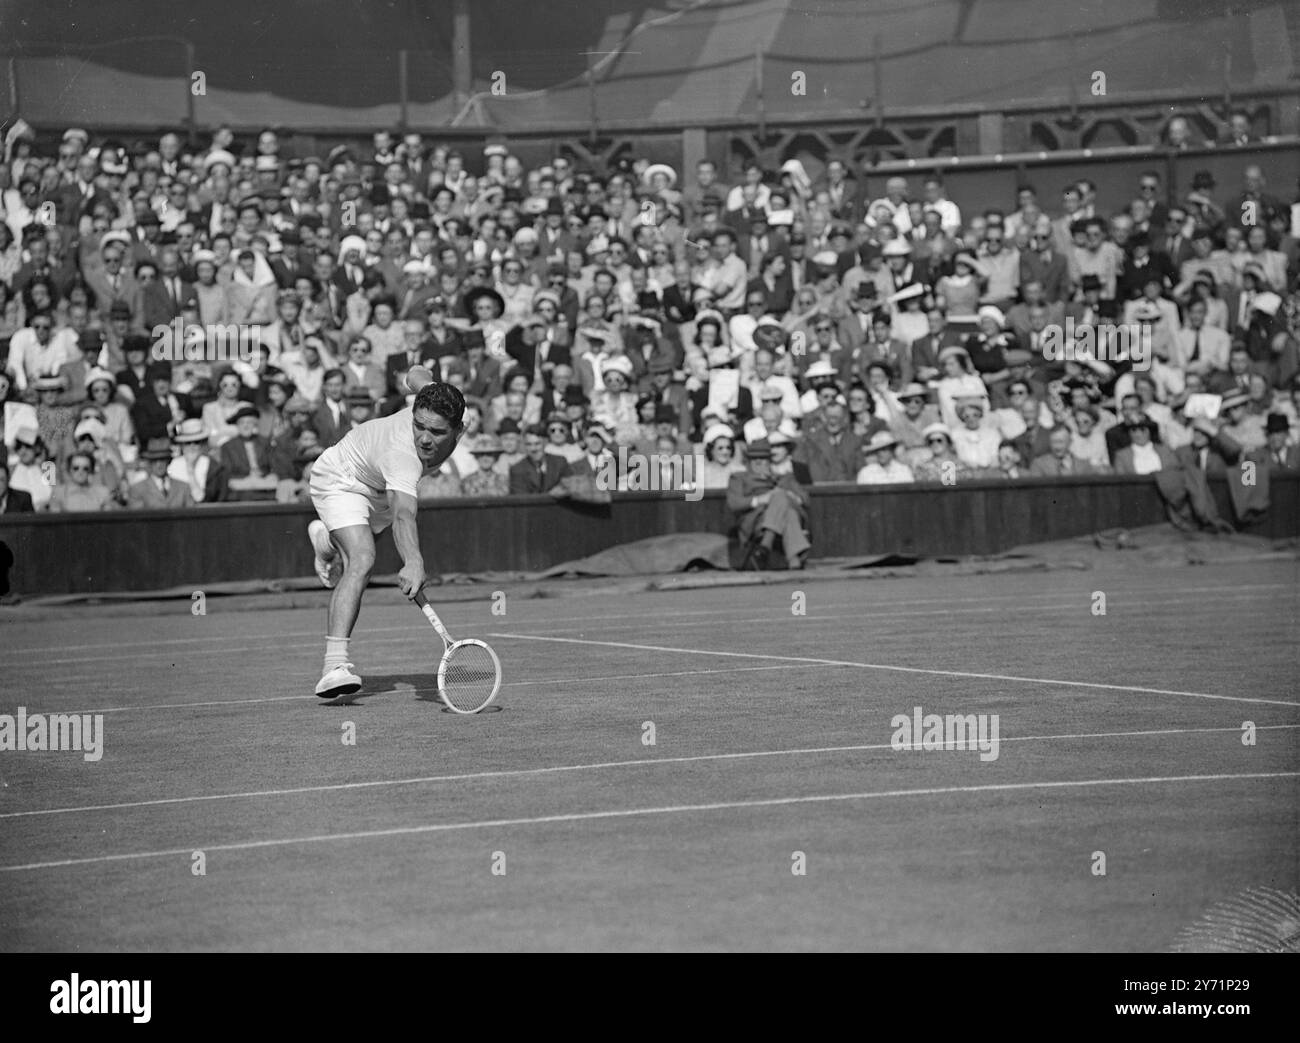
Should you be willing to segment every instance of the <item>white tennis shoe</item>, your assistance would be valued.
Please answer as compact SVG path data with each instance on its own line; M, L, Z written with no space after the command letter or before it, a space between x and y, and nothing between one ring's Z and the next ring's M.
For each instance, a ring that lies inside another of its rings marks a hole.
M332 542L328 530L323 522L317 519L309 524L308 533L315 554L314 563L315 571L324 587L332 589L336 586L343 570L342 556Z
M330 699L351 694L359 690L362 685L362 680L354 671L354 666L350 663L345 663L326 672L319 681L315 689L315 694L324 699Z

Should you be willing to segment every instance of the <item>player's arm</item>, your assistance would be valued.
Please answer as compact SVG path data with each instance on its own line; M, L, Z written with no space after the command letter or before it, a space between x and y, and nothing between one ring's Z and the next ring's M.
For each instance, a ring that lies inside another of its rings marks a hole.
M423 587L426 579L423 559L419 546L418 531L416 522L417 506L416 497L408 493L390 489L387 494L393 517L392 532L403 566L398 575L400 588L407 599L413 599Z

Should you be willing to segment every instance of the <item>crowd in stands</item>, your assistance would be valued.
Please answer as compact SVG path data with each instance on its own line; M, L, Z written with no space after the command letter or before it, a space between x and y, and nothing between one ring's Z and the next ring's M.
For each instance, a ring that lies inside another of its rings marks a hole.
M570 476L595 472L622 447L648 454L702 454L703 466L672 472L683 486L727 489L752 455L770 481L892 483L1105 473L1215 474L1250 458L1267 470L1300 467L1300 196L1283 199L1254 159L1243 160L1239 183L1221 186L1204 170L1181 192L1147 171L1123 197L1101 199L1091 181L1020 187L1013 200L952 200L941 176L861 178L835 158L814 178L796 158L771 171L750 162L734 184L708 159L686 172L636 159L607 172L581 169L563 154L530 169L502 143L468 156L410 134L376 133L366 148L339 147L323 157L286 158L272 129L245 148L223 127L197 150L173 133L131 147L72 128L47 149L20 123L7 132L0 172L1 511L183 507L226 500L303 500L312 460L355 425L406 405L402 376L420 363L465 393L467 435L449 462L421 483L421 498L548 492ZM157 357L158 328L177 321L206 330L237 326L247 332L245 357ZM1188 525L1222 525L1192 481L1177 480L1179 517ZM1073 357L1054 357L1046 345L1054 328L1074 331ZM1124 354L1126 329L1144 331L1151 355Z

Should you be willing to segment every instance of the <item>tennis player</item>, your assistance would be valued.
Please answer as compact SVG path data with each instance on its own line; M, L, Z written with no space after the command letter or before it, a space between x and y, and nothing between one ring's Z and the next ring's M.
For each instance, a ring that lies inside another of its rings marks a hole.
M417 484L422 475L435 472L454 451L464 431L465 400L458 388L436 381L428 369L413 366L405 379L405 389L416 394L412 405L392 415L365 422L347 433L342 440L325 451L313 464L309 488L318 517L308 525L318 575L324 585L335 590L330 601L323 672L314 692L326 699L355 693L363 684L350 659L348 647L364 593L375 562L375 537L390 526L403 564L398 581L403 594L412 600L424 586L426 576L417 533Z

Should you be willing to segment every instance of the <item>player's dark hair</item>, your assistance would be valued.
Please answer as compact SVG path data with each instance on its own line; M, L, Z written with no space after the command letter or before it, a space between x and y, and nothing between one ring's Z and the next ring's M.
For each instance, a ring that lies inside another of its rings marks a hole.
M413 407L414 410L429 410L443 417L455 428L462 428L466 401L461 391L452 385L433 380L420 389L416 396Z

